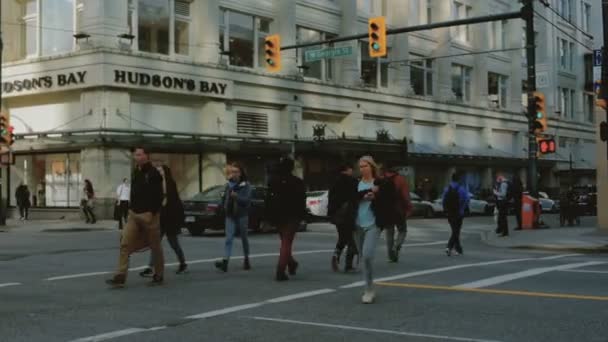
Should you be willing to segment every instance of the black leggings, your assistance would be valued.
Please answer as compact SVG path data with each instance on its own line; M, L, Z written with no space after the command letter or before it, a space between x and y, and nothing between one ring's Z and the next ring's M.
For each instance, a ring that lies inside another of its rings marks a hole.
M178 239L178 235L176 234L166 234L165 232L161 232L161 240L166 235L169 243L171 247L174 251L175 252L178 259L178 260L182 265L186 263L184 254ZM153 263L153 259L151 254L149 262L149 266L152 267Z
M338 240L335 249L335 255L340 256L345 247L348 247L348 254L351 255L357 254L357 250L353 234L353 225L337 225L338 236Z

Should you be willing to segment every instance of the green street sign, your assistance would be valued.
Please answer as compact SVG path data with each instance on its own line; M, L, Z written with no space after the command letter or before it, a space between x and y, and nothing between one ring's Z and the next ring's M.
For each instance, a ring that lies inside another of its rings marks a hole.
M327 59L345 56L349 56L353 54L353 50L352 46L346 46L344 47L337 47L305 51L305 61L308 62L319 61L317 60Z

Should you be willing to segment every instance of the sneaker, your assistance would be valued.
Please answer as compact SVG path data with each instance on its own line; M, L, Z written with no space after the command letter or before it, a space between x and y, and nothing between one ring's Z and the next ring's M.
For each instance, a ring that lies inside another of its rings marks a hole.
M445 252L448 257L451 256L451 250L450 248L447 248L446 247Z
M153 271L150 267L147 268L138 274L142 277L152 277L153 275Z
M335 255L333 255L331 261L331 267L334 273L339 271L339 261L337 256Z
M279 282L286 281L290 280L289 279L287 275L283 272L277 272L276 275L275 280Z
M297 269L299 265L298 262L294 261L293 262L288 264L288 270L290 275L295 276L296 274Z
M184 274L188 272L187 268L187 264L181 264L176 272L176 274Z
M151 280L148 284L148 286L157 286L162 285L164 284L164 280L162 276L154 275L152 281Z
M389 263L394 263L396 262L395 251L391 249L388 253L388 257Z
M243 264L243 269L246 270L251 270L251 267L250 263L249 258L245 258Z
M362 303L365 304L369 304L373 303L375 298L375 294L374 290L365 290L365 291L362 297Z
M125 284L125 281L123 277L121 280L121 277L117 276L107 280L104 282L112 288L124 288Z
M228 268L228 260L224 259L223 259L215 262L215 268L223 272L227 272Z

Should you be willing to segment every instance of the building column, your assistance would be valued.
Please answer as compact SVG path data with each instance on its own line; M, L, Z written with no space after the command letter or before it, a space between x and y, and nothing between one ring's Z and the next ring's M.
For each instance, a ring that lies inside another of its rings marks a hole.
M489 106L488 96L488 69L487 54L478 54L473 57L474 64L472 69L473 73L472 77L471 94L471 104L486 108ZM485 51L489 50L489 23L483 23L485 24L470 25L472 45L479 51ZM476 2L476 6L473 6L473 17L485 15L490 12L489 5L490 1L483 1L481 2Z
M278 16L275 31L279 33L281 38L281 46L296 45L296 1L274 0L274 7L277 8ZM293 49L281 52L281 62L282 66L280 72L281 74L290 75L298 75L296 49Z
M82 128L122 128L131 129L132 125L139 126L140 124L131 120L130 103L131 100L129 91L113 90L107 90L98 90L82 91L80 95L81 107L84 111L79 115L86 115L86 119L78 122ZM70 129L69 125L66 129Z
M354 54L347 58L336 59L335 63L337 67L338 75L337 79L340 84L348 86L355 86L361 84L360 75L359 52L359 46L358 41L351 41L342 43L341 46L351 46ZM342 13L340 36L347 36L359 33L357 29L357 20L358 16L357 7L357 0L339 0ZM278 0L282 2L289 2L291 1Z
M494 172L492 168L488 167L483 169L481 176L481 188L484 189L493 189L494 181L493 172Z
M200 133L214 134L229 135L233 135L237 133L237 112L229 111L227 109L226 103L222 101L215 101L211 100L206 102L201 108L201 117L199 125L200 125L199 129ZM193 132L197 129L193 128Z
M113 48L120 47L128 48L129 44L125 41L120 45L118 35L129 33L128 20L128 1L87 0L84 4L82 18L83 21L81 31L91 35L87 42L78 42L81 49L97 47L109 47ZM135 40L132 44L136 44Z
M220 55L219 34L219 18L220 14L219 5L219 0L199 0L191 3L192 16L196 19L191 22L192 28L192 32L197 32L193 36L192 56L194 57L194 61L198 63L207 63L218 64Z
M207 189L213 186L221 185L226 183L226 178L225 169L227 161L227 157L225 153L204 153L202 156L202 188Z
M452 91L451 71L452 63L452 59L448 58L443 58L436 60L437 68L437 84L438 98L443 101L449 100L453 100L455 97ZM450 54L451 46L451 28L445 28L437 29L437 38L438 42L437 47L431 55L434 56L445 56ZM452 20L452 1L434 1L433 6L434 22L440 22Z
M520 70L523 72L517 72L507 75L509 78L509 85L508 94L509 102L507 105L507 110L515 112L520 112L523 110L522 97L522 80L527 77L527 68L521 65L523 61L521 50L515 50L507 53L511 62L510 70ZM507 43L505 44L507 48L517 48L521 47L522 41L522 26L520 21L516 20L508 20L506 27L502 28L506 30Z
M124 178L130 178L132 171L132 159L130 151L123 149L100 148L96 147L81 150L80 155L80 171L84 184L84 179L88 179L92 182L95 192L95 214L100 218L112 218L116 196L115 192L117 186L121 183ZM82 189L78 189L79 193Z
M389 90L394 93L400 95L405 95L412 94L413 90L411 86L410 75L410 70L409 63L406 62L392 63L389 68L389 81L390 85ZM401 61L409 59L409 34L399 34L397 35L388 36L389 45L391 48L388 58L392 61ZM395 27L405 27L409 26L409 20L412 11L413 1L405 0L406 4L394 1L389 3L389 10L392 14L393 21L391 24Z

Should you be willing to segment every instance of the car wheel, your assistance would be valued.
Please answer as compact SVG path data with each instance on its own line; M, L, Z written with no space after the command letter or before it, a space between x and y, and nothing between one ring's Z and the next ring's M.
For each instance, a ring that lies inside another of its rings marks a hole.
M189 232L192 236L200 236L204 235L205 229L201 227L197 227L189 226L187 228Z
M435 216L434 213L433 209L430 207L428 207L425 211L425 218L433 218Z

